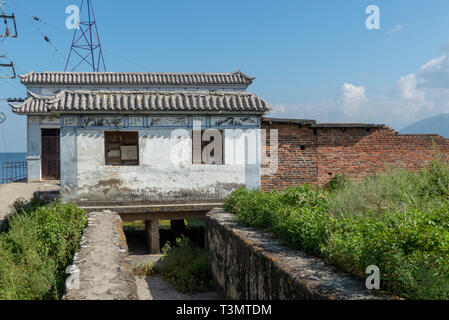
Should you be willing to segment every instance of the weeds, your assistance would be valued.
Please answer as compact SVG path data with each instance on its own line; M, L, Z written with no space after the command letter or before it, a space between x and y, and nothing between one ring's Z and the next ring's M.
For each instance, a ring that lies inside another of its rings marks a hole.
M206 292L212 290L215 285L208 257L204 251L193 244L190 239L184 236L181 238L177 238L175 246L171 246L167 243L162 250L164 257L162 258L163 266L155 268L169 284L175 287L179 291L188 294Z
M153 263L139 263L141 264L134 265L133 268L133 274L141 277L150 276L152 276L158 273L157 270L156 265Z
M361 181L355 181L336 179L331 188L323 189L304 185L282 191L269 193L240 189L230 195L224 203L224 208L237 214L237 220L245 225L264 229L273 233L287 245L307 251L362 277L367 266L376 265L381 269L381 288L393 294L410 299L449 299L449 167L446 161L437 159L427 167L416 173L400 170L390 170Z
M57 299L63 294L66 275L64 270L71 262L72 257L76 250L84 228L87 222L87 218L85 212L72 203L65 204L58 200L52 204L44 206L36 202L27 203L22 200L17 200L12 207L12 214L8 217L0 235L0 299L28 300Z

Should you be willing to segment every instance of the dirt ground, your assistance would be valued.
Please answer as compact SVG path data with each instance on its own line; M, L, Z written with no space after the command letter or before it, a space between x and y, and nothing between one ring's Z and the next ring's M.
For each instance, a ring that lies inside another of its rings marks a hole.
M160 277L146 277L144 278L136 276L137 293L138 293L139 300L222 300L224 299L223 295L217 292L210 292L191 295L187 295L179 292L168 284Z

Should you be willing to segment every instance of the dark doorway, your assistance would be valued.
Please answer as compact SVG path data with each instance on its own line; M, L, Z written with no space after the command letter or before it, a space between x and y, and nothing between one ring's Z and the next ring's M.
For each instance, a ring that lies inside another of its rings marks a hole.
M42 129L42 180L60 180L60 129Z

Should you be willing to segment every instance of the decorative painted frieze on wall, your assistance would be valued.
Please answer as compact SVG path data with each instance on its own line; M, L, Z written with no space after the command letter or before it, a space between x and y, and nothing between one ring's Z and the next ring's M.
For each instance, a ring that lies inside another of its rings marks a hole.
M60 121L61 121L59 117L49 116L28 116L28 122L32 124L38 124L47 125L51 125L51 127L55 127L56 125L60 125Z
M60 119L59 117L49 116L42 116L41 119L41 123L46 124L58 124L60 123Z
M84 127L123 127L125 123L124 124L124 120L123 116L83 116L82 121L83 128Z
M186 116L150 116L152 117L148 117L148 126L178 126L180 127L189 125L189 118Z
M192 128L197 130L201 128L204 129L210 128L255 127L259 127L259 119L255 116L198 116L178 115L158 116L118 115L114 116L106 115L64 115L61 122L59 118L55 118L54 123L61 123L63 127L71 127L98 128L151 128L167 128L174 127ZM38 117L34 118L30 117L30 122L36 120L38 123L44 121Z
M63 125L66 127L73 127L77 126L77 119L79 119L75 116L66 116L64 117L63 118Z
M202 128L207 127L207 124L206 117L192 117L192 125L194 130L198 130Z
M135 116L130 116L128 119L128 125L131 127L143 127L144 125L144 119L143 117Z
M38 124L40 121L40 117L38 116L28 116L28 119L29 123Z
M257 117L251 116L212 116L211 119L211 126L253 126L258 124L258 120Z

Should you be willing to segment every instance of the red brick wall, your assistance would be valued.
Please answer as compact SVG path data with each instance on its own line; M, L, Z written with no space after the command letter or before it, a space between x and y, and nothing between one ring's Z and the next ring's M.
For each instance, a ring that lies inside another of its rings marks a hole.
M432 161L434 153L434 143L441 151L449 154L449 140L437 135L400 135L390 128L374 129L368 131L364 128L349 128L344 131L340 128L318 129L318 178L318 184L326 184L335 174L345 174L359 179L371 174L381 171L388 167L404 167L410 170L418 170L424 165Z
M449 140L437 135L401 135L389 128L345 128L320 128L314 129L293 124L273 123L270 127L270 124L263 122L262 129L278 129L279 141L279 162L278 171L273 176L262 176L262 190L280 189L306 182L324 184L328 183L331 178L338 174L345 174L359 179L371 174L384 170L387 166L396 167L404 167L411 170L417 170L432 160L434 152L434 143L440 151L449 155ZM303 151L300 146L306 147Z
M290 186L295 186L301 183L316 183L318 178L317 165L317 152L316 137L310 128L302 128L300 129L298 125L273 123L272 125L262 122L262 129L267 129L267 149L269 152L269 133L270 129L278 129L278 169L275 175L261 177L262 189L266 191L283 188ZM302 151L301 147L305 148Z

